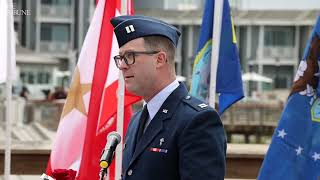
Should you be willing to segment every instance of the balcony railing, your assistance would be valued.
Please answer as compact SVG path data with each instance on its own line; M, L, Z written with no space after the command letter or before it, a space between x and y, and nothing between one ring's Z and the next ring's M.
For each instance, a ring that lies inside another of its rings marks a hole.
M274 57L281 58L290 59L294 59L295 51L294 47L286 46L265 46L264 49L264 57L267 58L276 58Z
M244 135L246 143L250 143L249 135L256 135L256 143L262 143L262 136L267 136L271 137L277 124L281 114L283 108L283 104L279 103L265 103L253 102L241 103L241 102L234 105L227 110L222 116L223 123L227 133L228 137L228 141L232 141L232 135L238 135L240 134Z
M40 44L40 50L41 52L45 52L62 53L67 53L70 48L70 44L67 42L48 41L41 41Z
M41 16L44 17L64 18L70 19L73 16L71 16L72 11L70 10L71 8L71 6L53 5L43 5L42 3L41 8Z

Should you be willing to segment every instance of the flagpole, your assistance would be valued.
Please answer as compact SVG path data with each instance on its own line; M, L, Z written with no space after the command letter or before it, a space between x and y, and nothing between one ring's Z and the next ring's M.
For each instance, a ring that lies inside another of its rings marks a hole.
M221 34L221 28L223 12L223 6L224 0L215 0L214 10L213 27L212 47L211 68L210 75L210 79L209 98L209 105L215 108L216 86L217 72L219 57L220 40Z
M123 136L124 118L124 106L125 88L123 75L121 69L119 72L118 85L118 89L117 94L118 98L117 113L117 132L118 132ZM119 143L119 144L116 150L116 154L115 159L116 159L115 164L116 162L115 167L116 171L115 172L115 180L121 179L122 163L122 156L123 143ZM127 13L127 0L121 0L121 15L126 15ZM122 140L124 140L124 136L123 138L122 136Z
M7 0L7 11L8 9L7 16L7 57L7 66L6 87L6 139L5 158L4 179L6 180L10 180L10 174L11 168L10 170L11 164L11 131L11 117L12 97L12 81L11 64L13 60L11 55L12 47L12 26L13 20L12 13L13 7L12 0Z

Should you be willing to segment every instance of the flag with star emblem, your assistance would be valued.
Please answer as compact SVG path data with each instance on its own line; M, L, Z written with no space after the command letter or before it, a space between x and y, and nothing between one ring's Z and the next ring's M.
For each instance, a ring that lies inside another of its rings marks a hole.
M230 8L228 0L224 0L222 21L221 26L221 34L220 49L218 61L216 84L216 92L219 93L219 114L221 114L231 105L244 97L241 72L240 67L240 62L236 42L236 38L233 24L231 19ZM205 6L202 23L196 59L195 58L193 69L192 81L190 93L194 96L208 102L210 90L209 88L210 76L212 43L214 7L214 0L207 0Z
M320 16L318 18L305 50L303 58L301 61L295 77L293 86L279 122L278 126L275 131L271 143L260 170L258 180L281 180L285 179L292 180L318 180L320 177L320 99L320 93L319 78L320 74L319 70L320 52Z
M118 86L118 81L119 71L114 63L112 59L119 51L118 44L114 34L110 19L115 16L120 14L120 0L116 1L99 0L86 36L73 77L70 89L62 113L60 122L54 142L50 158L47 169L47 174L50 176L55 169L72 169L78 171L77 178L79 180L98 179L100 169L99 165L100 157L103 148L106 143L106 137L109 132L114 131L119 123L116 118L117 106L117 98L116 93ZM126 92L125 95L124 128L124 134L132 113L130 105L141 98ZM115 174L121 170L115 168L114 163L109 167L108 179L112 180L115 179ZM133 12L130 8L129 12Z

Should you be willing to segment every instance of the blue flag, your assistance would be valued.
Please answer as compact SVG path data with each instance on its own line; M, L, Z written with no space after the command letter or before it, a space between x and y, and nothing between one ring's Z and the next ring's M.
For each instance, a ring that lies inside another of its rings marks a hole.
M299 66L290 95L281 116L278 126L275 131L271 143L260 170L258 180L282 180L286 179L291 180L316 180L320 178L320 99L319 72L320 50L320 18L319 16L317 22L310 37L302 59Z
M219 93L219 113L221 114L230 106L237 101L244 97L238 52L236 44L236 37L230 14L230 8L228 0L224 0L221 32L220 49L217 72L216 87L216 92ZM212 39L214 8L214 0L207 0L205 6L202 23L199 42L197 51L198 53L195 60L193 70L191 89L190 91L193 96L208 102L209 98L210 69L211 67L211 57Z

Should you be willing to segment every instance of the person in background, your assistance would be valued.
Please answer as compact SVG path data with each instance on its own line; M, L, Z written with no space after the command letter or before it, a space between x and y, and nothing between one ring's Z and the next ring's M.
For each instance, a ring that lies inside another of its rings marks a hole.
M23 99L28 100L28 97L30 93L27 87L25 86L23 86L21 91L19 95L21 96L19 97L25 98Z
M50 100L61 99L66 99L67 95L67 93L64 89L63 87L58 86L54 88L56 89L55 90L52 94L50 98Z
M226 165L226 138L224 129L220 118L217 112L205 103L189 95L187 89L184 84L177 81L176 77L174 57L180 33L176 28L162 21L152 18L144 16L119 16L111 19L118 42L120 50L118 55L114 57L115 62L118 68L122 71L126 88L131 92L144 98L144 106L142 110L133 115L127 130L124 142L122 169L122 180L224 180Z

